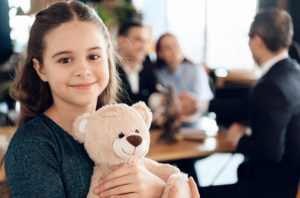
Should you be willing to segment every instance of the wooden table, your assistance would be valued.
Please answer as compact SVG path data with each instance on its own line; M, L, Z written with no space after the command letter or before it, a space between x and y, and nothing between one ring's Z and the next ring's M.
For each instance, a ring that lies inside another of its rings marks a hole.
M231 152L235 149L226 142L226 137L223 133L219 133L214 137L208 137L203 134L203 142L187 141L188 140L179 139L177 143L171 144L170 145L156 141L161 133L161 130L150 130L150 148L148 153L146 157L153 160L161 162L171 163L172 164L176 164L179 169L183 172L187 173L194 178L195 182L199 185L199 182L197 178L197 175L194 164L197 158L208 156L215 153L222 152Z
M12 133L16 131L16 127L0 127L0 135L5 135L9 138L11 134Z
M169 145L162 143L158 143L157 140L162 131L159 130L150 130L150 148L148 153L146 157L156 161L161 161L159 162L177 160L191 158L207 156L215 153L226 152L233 152L235 149L226 142L226 135L222 133L218 133L215 137L209 137L203 136L203 143L199 142L183 140L179 140L177 143Z
M8 139L12 133L15 132L16 128L14 127L0 127L0 135L6 135L7 137ZM0 181L4 179L5 172L4 174L4 168L0 167Z

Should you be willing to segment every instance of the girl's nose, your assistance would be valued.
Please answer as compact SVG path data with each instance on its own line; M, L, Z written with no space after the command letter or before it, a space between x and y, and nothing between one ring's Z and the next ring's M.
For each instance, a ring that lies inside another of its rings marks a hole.
M79 63L78 62L78 66L74 74L74 75L78 77L82 77L89 76L91 73L90 69L87 64L86 62L82 61Z

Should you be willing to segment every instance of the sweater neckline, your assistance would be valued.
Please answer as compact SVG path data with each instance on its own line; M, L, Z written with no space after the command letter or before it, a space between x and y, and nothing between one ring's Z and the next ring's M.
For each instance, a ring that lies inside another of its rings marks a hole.
M71 135L61 127L49 117L42 113L43 114L41 114L44 119L54 127L58 129L60 131L67 137L73 139L75 142L75 140L72 135Z

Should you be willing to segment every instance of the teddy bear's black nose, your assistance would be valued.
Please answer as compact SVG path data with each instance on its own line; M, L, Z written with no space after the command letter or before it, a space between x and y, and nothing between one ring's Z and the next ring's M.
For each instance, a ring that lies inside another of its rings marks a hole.
M142 142L143 141L141 137L137 135L132 135L126 138L129 143L135 147L139 146Z

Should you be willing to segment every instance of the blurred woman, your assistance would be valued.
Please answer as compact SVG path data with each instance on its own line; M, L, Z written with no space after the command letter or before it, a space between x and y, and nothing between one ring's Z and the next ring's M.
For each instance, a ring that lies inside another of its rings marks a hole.
M172 86L174 92L178 97L181 103L183 112L182 110L183 115L189 115L194 113L198 111L206 111L210 100L213 98L213 95L210 88L207 74L203 66L194 64L186 59L183 54L180 48L178 41L175 36L169 33L166 33L160 37L157 43L156 50L157 56L157 60L154 71L160 84L164 87Z

